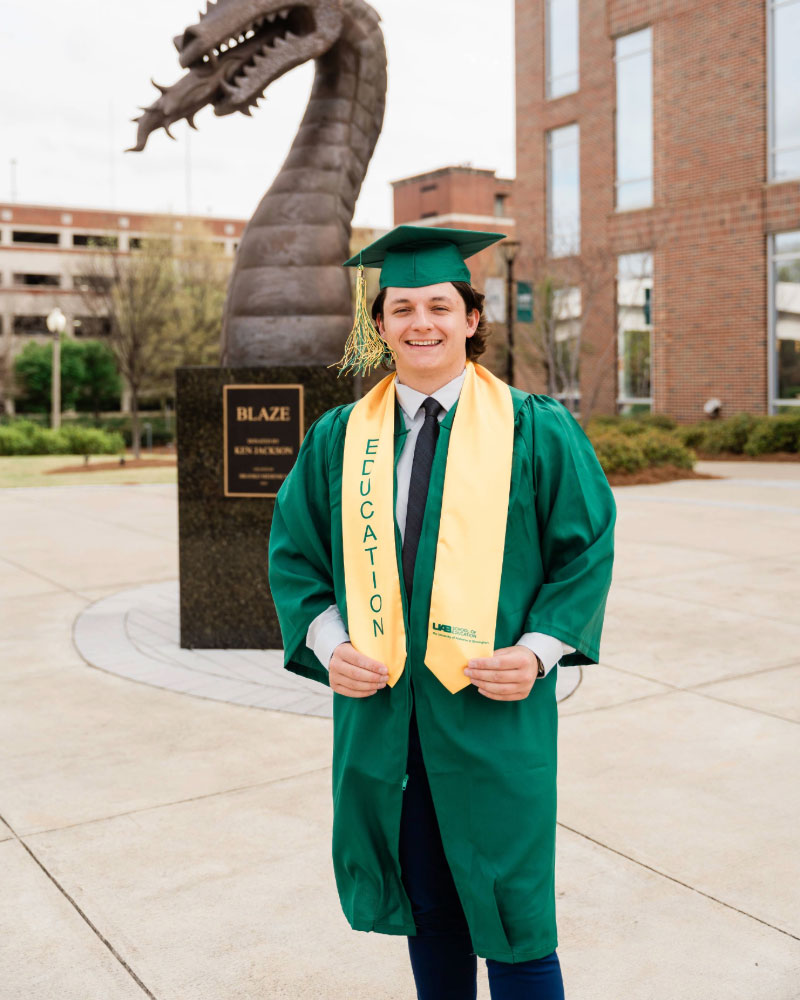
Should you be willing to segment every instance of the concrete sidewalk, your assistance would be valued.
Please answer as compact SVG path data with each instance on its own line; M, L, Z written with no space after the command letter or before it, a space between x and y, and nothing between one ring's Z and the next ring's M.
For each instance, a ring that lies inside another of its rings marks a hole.
M96 601L136 587L177 579L176 488L160 484L136 486L70 486L0 490L0 873L0 997L4 1000L243 1000L319 998L398 1000L415 997L404 938L352 932L340 910L330 863L330 719L202 698L119 677L87 665L71 638L77 618ZM600 664L585 669L579 687L560 704L557 887L559 950L568 1000L796 1000L800 995L800 756L800 464L700 463L700 469L731 477L618 489L618 553ZM481 961L479 997L489 998Z

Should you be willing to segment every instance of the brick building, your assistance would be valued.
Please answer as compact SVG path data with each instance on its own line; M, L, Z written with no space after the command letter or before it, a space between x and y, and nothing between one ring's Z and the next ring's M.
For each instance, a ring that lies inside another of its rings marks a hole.
M465 166L450 166L392 182L393 194L394 224L422 225L505 233L510 237L514 237L515 225L513 214L513 180L495 177L495 171ZM468 261L475 288L484 289L486 277L501 276L506 272L503 257L498 244L477 254Z
M705 401L719 399L722 414L775 412L800 405L800 41L800 0L595 0L516 0L517 175L514 185L514 210L521 247L518 272L535 283L553 273L567 290L562 341L582 339L578 385L558 387L604 412L637 408L669 413L681 421L703 419Z

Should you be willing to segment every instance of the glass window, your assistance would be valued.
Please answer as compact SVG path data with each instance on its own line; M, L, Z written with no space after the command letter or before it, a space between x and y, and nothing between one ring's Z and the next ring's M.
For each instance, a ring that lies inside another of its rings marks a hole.
M111 322L109 318L104 316L77 316L73 321L73 329L76 337L96 338L111 335Z
M33 316L19 315L13 317L12 326L14 335L37 334L42 334L46 336L52 336L49 332L46 325L46 316Z
M771 51L769 88L772 142L770 169L771 179L776 181L800 177L800 73L800 0L769 0Z
M579 23L578 0L546 0L546 98L553 98L577 91L579 84Z
M616 90L616 209L630 209L651 205L653 200L652 70L652 34L650 27L615 39Z
M618 257L617 288L618 368L618 402L622 411L626 412L633 407L641 408L641 404L651 405L652 289L653 262L651 252L625 254Z
M579 174L579 126L575 123L547 132L548 198L548 253L552 258L580 253L580 199Z
M31 286L38 285L58 287L61 283L61 279L59 275L53 274L29 273L13 273L13 285L19 285Z
M772 332L774 375L774 400L785 404L791 400L800 406L800 230L776 234L773 238L772 266L773 274Z
M22 231L14 230L12 233L12 242L17 243L42 243L59 245L59 235L57 232L29 231Z
M113 236L97 234L79 234L75 233L72 238L73 246L118 248L119 241L117 236Z
M556 376L556 387L555 398L561 400L573 414L578 414L580 406L580 359L582 300L580 287L571 286L554 289L553 312L555 318L554 337L554 349Z

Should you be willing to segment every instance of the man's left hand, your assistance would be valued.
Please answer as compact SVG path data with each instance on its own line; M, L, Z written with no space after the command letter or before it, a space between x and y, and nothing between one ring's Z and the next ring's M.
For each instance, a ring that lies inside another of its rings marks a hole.
M522 700L528 696L536 679L539 661L536 655L525 646L517 645L495 650L491 657L470 659L465 672L482 695L495 700Z

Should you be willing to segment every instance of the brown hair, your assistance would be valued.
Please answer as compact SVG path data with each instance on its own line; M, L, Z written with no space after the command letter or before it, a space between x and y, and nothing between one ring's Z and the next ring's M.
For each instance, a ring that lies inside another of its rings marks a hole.
M487 327L484 311L485 295L475 289L470 283L462 281L451 281L453 285L464 302L467 315L474 310L479 311L479 320L475 333L466 340L466 357L470 360L475 360L486 351L486 340L490 332ZM378 294L372 304L371 311L373 322L377 323L378 316L383 316L383 307L386 295L385 287ZM390 370L391 357L387 348L384 360L380 363L385 370Z

